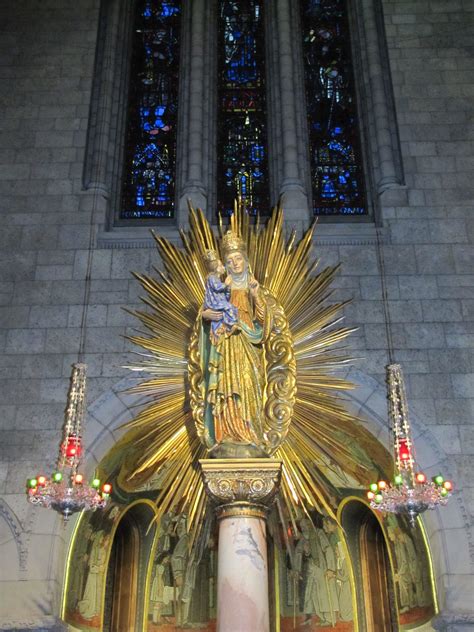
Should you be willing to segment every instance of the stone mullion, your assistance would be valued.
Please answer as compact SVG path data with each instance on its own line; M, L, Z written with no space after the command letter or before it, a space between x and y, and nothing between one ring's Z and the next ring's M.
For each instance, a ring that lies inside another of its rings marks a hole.
M190 71L189 79L184 88L188 93L189 99L186 123L181 140L183 147L182 159L187 161L186 179L179 197L179 219L180 224L186 212L188 198L192 200L193 205L205 209L207 200L207 193L203 180L203 145L204 139L203 130L205 105L204 101L205 95L204 86L205 78L204 74L205 64L205 58L203 42L205 41L204 21L206 5L206 0L193 0L191 7L191 43L189 53L185 67L189 65Z
M295 114L297 137L297 149L299 173L307 198L308 210L310 215L312 193L311 188L311 177L310 160L308 142L308 124L307 120L305 86L303 56L302 37L299 12L299 2L290 2L290 15L293 45L292 44L293 64L293 78L296 98L295 101Z
M293 53L293 45L294 31L291 24L289 0L276 0L276 8L278 40L281 112L282 158L282 178L279 191L283 204L287 211L287 218L292 221L308 222L308 206L298 161L297 122L295 72Z
M119 4L113 12L107 12L102 3L100 20L107 20L106 37L103 47L103 51L99 51L97 55L100 61L100 68L94 78L96 85L95 96L97 103L94 119L90 123L87 148L87 159L84 171L84 189L89 190L99 190L108 196L110 189L106 175L107 171L109 138L111 124L114 81L114 64L116 39L120 24L120 8Z
M188 157L187 152L188 148L186 140L188 129L188 122L190 102L189 90L190 80L190 46L192 17L190 3L185 3L183 9L183 13L181 21L181 47L179 61L180 66L178 100L178 121L177 136L176 159L176 187L175 196L176 202L175 206L178 210L178 220L180 211L180 200L182 196L182 191L188 177Z
M381 58L379 37L374 2L359 2L364 29L364 38L366 46L368 70L368 90L370 94L371 108L377 145L378 162L377 167L379 174L376 184L378 195L388 188L400 185L400 175L397 169L393 148L393 139L391 131L393 127L387 101L387 97L384 77L388 69L383 67Z
M364 20L359 5L351 5L347 7L350 26L353 61L354 81L359 108L359 125L363 155L367 202L369 209L376 209L374 194L377 188L375 183L379 181L380 175L377 138L374 118L371 114L373 108L370 91L370 80L368 70L368 54L365 33Z
M119 217L120 209L125 136L128 96L128 90L130 75L130 64L131 36L130 23L133 18L133 6L131 2L126 2L121 6L120 29L117 35L115 45L115 60L114 67L118 70L114 73L116 77L114 85L114 97L112 105L112 119L113 123L110 129L108 155L113 158L109 161L107 180L110 184L111 193L109 203L112 209L108 214L107 220L108 228L112 225L113 217Z
M267 150L269 178L270 203L274 204L277 200L279 195L279 184L282 179L282 157L283 153L281 136L279 132L281 116L280 97L280 79L278 69L278 42L276 25L275 2L269 2L265 9L265 32L266 46L265 50L266 60L266 81L267 87L266 91L267 105Z
M127 91L128 63L130 47L130 18L132 6L131 0L121 0L113 4L102 1L101 6L98 33L98 45L95 64L83 176L83 185L85 193L94 196L93 206L99 222L109 230L113 225L120 197L124 127L124 111L126 107ZM81 201L81 208L90 208L91 204L86 195Z
M203 110L204 122L203 171L203 181L207 202L207 215L211 222L215 217L216 199L214 182L216 177L215 167L216 163L216 145L215 141L216 129L217 95L217 26L215 1L206 0L205 13L205 24L208 28L204 42L204 87Z
M204 76L204 53L203 49L204 33L204 0L194 0L192 14L191 58L190 63L191 68L190 89L191 106L189 112L189 147L188 178L193 186L202 187L202 148L203 144Z

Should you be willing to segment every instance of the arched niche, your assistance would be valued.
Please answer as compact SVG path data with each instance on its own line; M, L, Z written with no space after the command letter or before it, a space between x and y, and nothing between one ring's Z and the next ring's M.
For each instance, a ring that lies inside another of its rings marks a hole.
M423 524L420 519L413 527L405 516L373 512L362 498L346 498L339 507L338 516L345 534L355 579L357 608L360 628L372 632L376 632L380 629L398 630L423 625L431 621L438 612L437 594L430 550Z
M83 514L76 527L68 555L65 585L65 596L62 616L68 624L79 630L100 630L106 632L120 632L124 630L145 630L148 590L151 553L156 530L156 506L150 501L142 498L124 507L110 506L106 511Z
M18 579L20 575L19 571L23 568L25 557L25 548L22 535L23 529L18 517L4 500L0 498L0 549L2 561L0 572L0 580L5 581L11 578L12 569L17 569L17 575L14 579ZM2 575L8 572L8 575Z
M424 513L423 522L432 554L434 578L437 588L440 612L456 613L469 611L471 599L466 588L472 580L474 573L474 562L471 554L469 536L469 522L462 498L462 489L450 501L449 507ZM122 425L131 419L145 400L141 395L128 393L127 389L136 384L136 378L126 378L117 383L113 388L102 395L88 407L88 418L85 435L86 452L84 462L87 473L91 474L106 454L123 434ZM342 396L351 412L356 413L363 419L363 424L383 445L388 446L387 406L385 386L357 369L351 368L341 375L354 383L355 389ZM456 479L448 456L429 428L424 425L414 407L409 412L417 448L418 463L429 476L441 471L449 478Z
M103 632L117 632L128 629L140 629L145 626L144 615L147 609L145 601L149 562L155 531L155 525L148 529L155 516L154 508L143 502L139 502L128 509L122 516L115 531L107 571L105 587Z
M389 552L382 528L375 516L364 503L353 500L345 505L341 513L341 522L346 535L346 540L350 554L354 574L359 580L355 582L356 588L356 597L359 625L368 632L375 632L377 623L386 627L382 629L397 629L398 625L394 592L394 579L389 556Z

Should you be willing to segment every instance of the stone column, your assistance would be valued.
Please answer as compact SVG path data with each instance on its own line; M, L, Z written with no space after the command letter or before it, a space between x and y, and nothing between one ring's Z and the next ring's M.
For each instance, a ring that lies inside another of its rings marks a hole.
M298 147L297 113L296 94L300 94L296 85L297 74L295 70L294 57L294 45L289 0L278 0L276 4L276 21L278 37L280 99L281 103L281 124L283 160L282 179L279 193L288 219L299 221L306 225L309 218L308 200L303 184Z
M87 210L93 206L97 217L108 230L114 225L115 211L119 207L121 184L122 156L125 137L125 123L129 77L128 63L131 52L130 23L133 18L133 3L129 0L118 0L113 3L100 2L100 8L97 47L91 94L89 120L83 170L83 194L80 199L81 210Z
M394 153L394 146L399 140L392 136L397 131L390 119L392 115L389 110L389 99L387 95L386 78L390 71L387 63L383 67L382 60L383 45L379 43L379 31L383 26L377 27L376 7L374 2L360 2L360 8L365 32L364 36L367 53L367 69L369 80L370 108L374 126L377 154L376 158L377 192L380 195L386 190L400 185L402 176L398 169Z
M208 14L208 4L206 0L195 0L191 3L190 20L188 27L190 31L190 36L189 46L184 55L186 62L184 66L185 75L182 85L186 91L187 103L182 105L185 109L185 116L181 120L181 132L180 137L183 148L180 153L180 158L183 164L183 171L181 184L179 192L179 224L186 224L188 199L192 201L194 207L206 209L207 201L207 191L204 183L203 172L204 138L205 86L206 60L207 55L205 18Z
M217 632L269 632L269 626L268 563L267 565L266 521L267 512L278 490L281 474L281 461L264 459L216 459L200 461L203 480L207 493L216 507L216 513L219 525L217 594Z

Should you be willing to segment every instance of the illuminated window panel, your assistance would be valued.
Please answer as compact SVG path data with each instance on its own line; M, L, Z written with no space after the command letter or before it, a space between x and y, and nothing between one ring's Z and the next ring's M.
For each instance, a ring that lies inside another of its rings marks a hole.
M218 211L225 216L232 214L235 198L240 197L249 213L264 215L269 213L268 174L267 166L264 34L263 11L263 0L221 0L219 4L219 71L218 132Z
M313 210L315 215L365 215L367 211L355 92L351 54L350 37L347 14L347 0L300 0L301 25L303 36L303 49L310 152Z
M154 0L135 0L135 18L133 30L132 58L131 63L128 113L124 162L122 200L120 218L130 220L139 219L170 218L174 217L175 193L175 172L179 63L179 45L181 10L181 0L160 1Z

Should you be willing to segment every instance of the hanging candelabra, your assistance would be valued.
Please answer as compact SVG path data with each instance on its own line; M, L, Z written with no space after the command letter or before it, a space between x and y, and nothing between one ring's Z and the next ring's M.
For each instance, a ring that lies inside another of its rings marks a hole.
M73 364L65 414L65 418L56 469L49 478L42 473L27 480L27 499L34 505L53 509L62 515L65 521L74 513L85 510L105 509L112 491L112 486L109 482L102 483L98 478L94 478L88 483L79 469L83 453L82 432L84 418L86 385L86 366L84 362L85 346L85 334L90 296L94 232L94 220L97 208L100 188L95 186L90 217L88 245L78 353L78 362ZM97 183L101 181L103 159L102 142L105 134L99 133L101 141L97 171L91 181Z
M393 446L396 469L393 484L381 480L370 485L370 489L367 495L372 507L388 512L406 514L413 526L418 515L428 509L433 509L437 506L446 504L452 490L452 483L439 474L429 480L424 473L420 471L416 463L412 434L408 414L408 410L403 375L399 364L389 364L387 368L387 376L389 411L389 417L392 433Z
M27 480L28 500L35 505L53 509L62 515L66 521L74 513L84 510L94 510L106 507L112 488L109 482L101 485L101 480L94 478L88 485L84 479L84 475L78 471L83 450L82 443L82 427L84 412L86 377L86 364L76 362L73 366L63 429L63 435L60 445L56 471L48 479L43 473Z
M407 401L403 376L400 365L394 362L394 354L384 261L379 228L377 228L377 256L381 275L382 297L389 361L387 368L388 413L395 467L395 475L392 483L382 480L372 483L367 494L371 507L388 512L408 515L410 522L414 527L417 516L427 510L446 504L453 488L452 482L444 479L443 474L437 474L430 481L417 465L415 450L409 418Z

